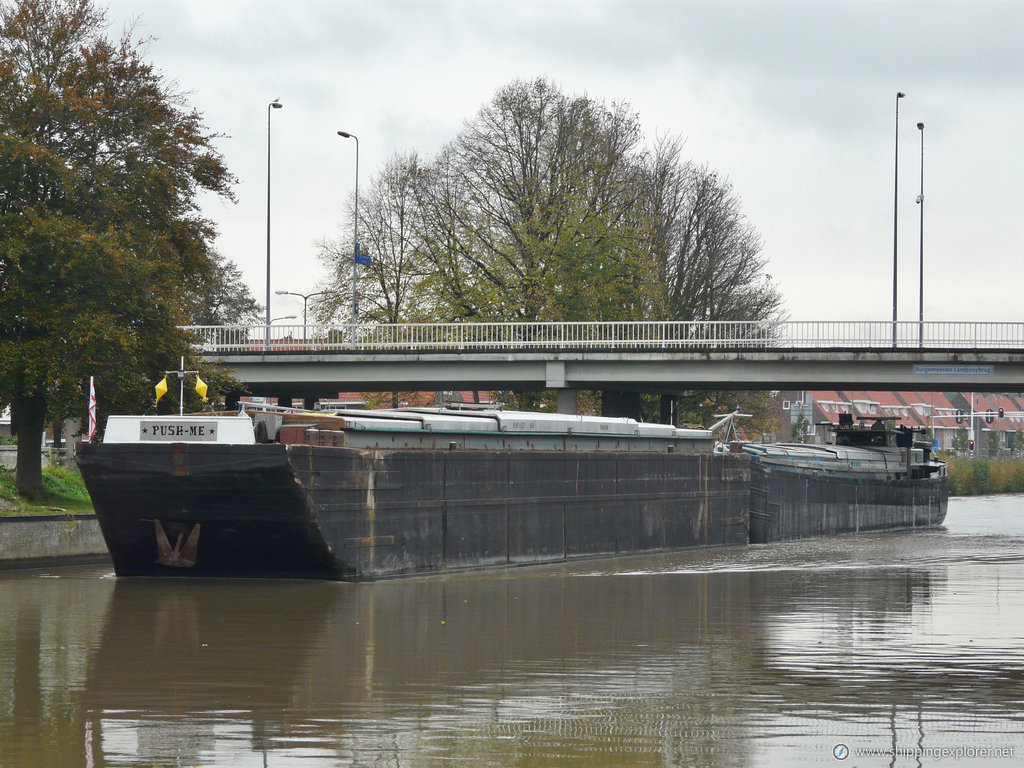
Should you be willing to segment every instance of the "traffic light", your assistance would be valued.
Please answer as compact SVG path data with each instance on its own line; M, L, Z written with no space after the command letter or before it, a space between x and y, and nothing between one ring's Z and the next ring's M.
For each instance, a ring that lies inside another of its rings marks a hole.
M998 410L998 414L999 418L1003 418L1004 416L1004 408L999 406Z
M969 441L969 449L972 453L973 452L975 447L975 442L972 438Z

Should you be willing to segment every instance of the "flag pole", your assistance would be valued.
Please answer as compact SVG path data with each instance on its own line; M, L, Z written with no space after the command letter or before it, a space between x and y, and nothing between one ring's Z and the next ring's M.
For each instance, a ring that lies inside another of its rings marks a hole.
M97 430L97 416L96 412L97 406L94 383L94 377L90 375L89 390L89 399L87 412L88 414L88 425L86 442L91 442Z
M165 380L167 375L176 375L179 379L179 416L183 416L184 402L184 380L187 374L195 374L198 380L199 370L185 370L184 365L184 357L180 357L180 366L178 370L174 371L165 371ZM160 394L158 390L158 396L157 400L159 401Z

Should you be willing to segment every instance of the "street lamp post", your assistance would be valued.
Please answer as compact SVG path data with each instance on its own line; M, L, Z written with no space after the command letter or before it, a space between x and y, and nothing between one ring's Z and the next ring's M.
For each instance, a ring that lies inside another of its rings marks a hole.
M916 201L919 206L920 221L919 234L919 347L923 348L923 283L924 269L923 244L924 187L924 122L918 122L917 127L920 133L921 141L920 180L920 192Z
M352 343L355 344L355 330L358 312L357 269L359 251L358 238L358 190L359 168L359 140L357 136L348 132L339 130L337 134L344 138L351 138L355 140L356 144L355 183L354 228L354 243L352 277Z
M287 315L273 318L272 319L268 318L267 325L267 347L266 351L269 352L269 348L270 344L269 341L271 324L281 320L293 320L298 318L294 315Z
M274 292L278 295L291 295L303 298L303 341L306 341L307 311L307 301L314 296L323 295L327 292L321 291L305 294L283 290L279 290Z
M897 237L898 231L897 227L898 201L898 174L899 100L905 97L904 92L897 92L896 97L895 165L894 186L894 229L893 252L893 305L892 328L892 345L895 350L897 343L897 276L898 272L897 265Z
M271 205L271 109L279 109L283 106L277 98L268 104L267 114L267 246L266 293L266 302L265 315L266 325L265 348L269 348L271 315L271 250L270 241Z

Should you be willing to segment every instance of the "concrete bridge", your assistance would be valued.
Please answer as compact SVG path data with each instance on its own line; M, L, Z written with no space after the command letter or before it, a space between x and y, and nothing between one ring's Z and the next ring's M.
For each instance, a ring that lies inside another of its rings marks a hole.
M555 389L561 392L560 407L572 407L576 390L675 395L691 389L873 389L923 391L1024 391L1024 323L882 322L855 321L799 322L652 322L412 324L392 325L276 325L191 327L206 359L224 364L257 395L300 398L335 397L341 391Z

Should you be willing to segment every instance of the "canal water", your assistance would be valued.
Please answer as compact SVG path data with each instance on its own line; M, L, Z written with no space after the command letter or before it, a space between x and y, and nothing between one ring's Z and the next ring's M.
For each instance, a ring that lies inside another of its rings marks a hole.
M0 573L0 766L310 766L581 766L1004 766L1024 763L1024 495L952 500L944 530L867 535L363 584L280 581L118 580L104 567Z

